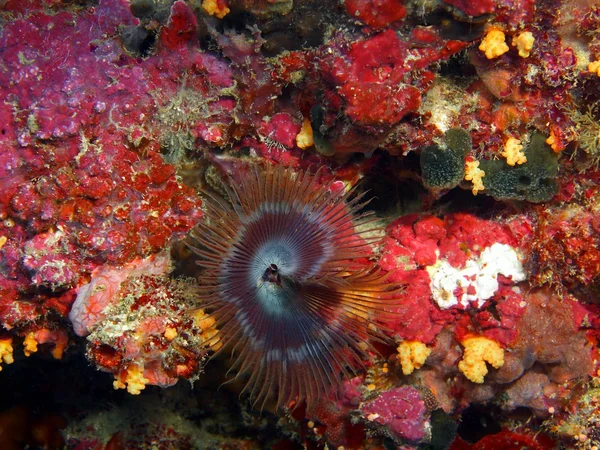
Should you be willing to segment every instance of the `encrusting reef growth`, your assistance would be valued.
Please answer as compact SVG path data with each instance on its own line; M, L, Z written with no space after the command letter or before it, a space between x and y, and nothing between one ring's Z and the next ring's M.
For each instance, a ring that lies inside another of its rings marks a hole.
M0 377L5 390L0 402L0 449L305 448L383 449L598 448L600 301L600 5L588 0L345 0L0 0Z

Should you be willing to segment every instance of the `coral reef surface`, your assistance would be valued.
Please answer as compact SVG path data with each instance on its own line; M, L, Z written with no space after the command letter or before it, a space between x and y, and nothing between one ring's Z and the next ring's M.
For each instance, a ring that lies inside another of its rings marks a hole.
M600 5L588 0L23 0L0 0L0 378L6 390L0 399L0 449L385 449L600 448Z

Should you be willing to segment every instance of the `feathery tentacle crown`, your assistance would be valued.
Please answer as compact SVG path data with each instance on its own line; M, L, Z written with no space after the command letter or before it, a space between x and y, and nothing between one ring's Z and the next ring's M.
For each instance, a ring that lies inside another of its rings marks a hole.
M201 278L201 301L204 307L212 308L219 330L215 350L230 349L233 359L232 371L249 376L245 390L255 402L265 403L272 396L281 407L293 400L309 402L328 393L331 387L341 382L340 373L346 374L364 359L369 349L367 337L382 338L374 324L373 313L383 312L394 287L385 280L385 276L368 263L372 241L366 234L374 229L364 225L371 222L367 214L356 214L365 203L360 195L349 199L349 193L336 194L331 191L331 184L319 185L315 175L278 168L269 168L263 176L255 172L238 186L229 189L230 205L215 199L206 202L208 210L204 220L192 231L190 246L200 257L200 264L205 270Z

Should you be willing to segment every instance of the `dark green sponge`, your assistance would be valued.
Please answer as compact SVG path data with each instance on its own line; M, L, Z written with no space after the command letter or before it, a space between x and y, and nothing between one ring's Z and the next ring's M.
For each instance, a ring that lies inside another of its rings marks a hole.
M534 203L538 203L550 200L558 191L558 186L554 178L558 175L558 156L545 142L545 138L542 134L534 133L525 151L527 162L517 166L508 166L505 160L480 161L480 167L485 173L483 180L485 188L484 193L492 196L497 199L525 200Z
M426 147L421 153L420 157L420 161L423 183L427 188L436 190L441 189L451 189L458 185L464 176L465 157L471 149L472 144L470 136L464 129L456 128L448 131L444 138L444 145L440 147L434 145Z

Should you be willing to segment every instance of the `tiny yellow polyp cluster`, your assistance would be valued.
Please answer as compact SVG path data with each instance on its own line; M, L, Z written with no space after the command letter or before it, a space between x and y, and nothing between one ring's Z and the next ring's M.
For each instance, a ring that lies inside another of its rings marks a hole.
M231 10L226 6L219 6L219 0L203 0L202 7L209 15L213 16L213 15L220 19L224 18Z
M0 361L11 365L14 361L13 355L12 338L5 338L0 340ZM0 365L0 371L3 369Z
M178 333L176 328L169 326L167 326L164 333L165 338L169 341L171 341L177 337Z
M480 163L476 160L472 161L467 161L465 167L465 175L464 179L468 181L472 181L473 186L472 191L473 195L477 195L478 192L485 189L483 182L483 177L485 176L485 172L479 168Z
M560 152L560 151L557 138L551 130L550 136L544 141L551 147L553 151L557 153Z
M461 342L464 349L463 357L458 366L459 370L464 374L466 378L475 383L482 384L485 376L488 372L486 362L490 364L497 369L504 365L504 350L497 342L482 336L468 338Z
M408 375L412 374L414 370L422 367L431 351L424 343L417 341L402 341L397 349L402 369L403 375Z
M300 132L296 136L296 144L299 148L304 149L311 147L314 143L313 132L309 118L305 118L302 126Z
M6 236L0 236L0 249L4 246L8 239Z
M127 388L128 393L132 395L139 395L149 382L150 381L143 376L143 368L135 364L131 364L127 369L123 380L122 381L123 376L117 374L114 382L113 383L114 390Z
M216 352L222 345L219 341L218 337L216 337L218 330L216 326L216 321L214 317L206 314L204 309L197 309L193 314L194 324L198 327L202 329L201 337L204 343L208 346L213 348Z
M24 352L25 356L29 357L32 353L34 353L38 351L38 343L35 339L35 336L33 332L29 332L26 336L23 343L24 347Z
M593 73L600 77L600 60L592 62L588 65L588 70Z
M529 57L535 41L533 34L529 31L525 31L514 37L513 36L512 45L517 47L518 52L519 56L525 58Z
M506 160L507 164L511 166L519 165L527 162L527 158L523 152L523 147L520 140L510 137L505 144L504 150L501 154Z
M479 50L485 53L486 59L493 59L498 57L509 51L509 48L505 41L505 34L500 29L496 28L491 28L489 30L479 46Z

